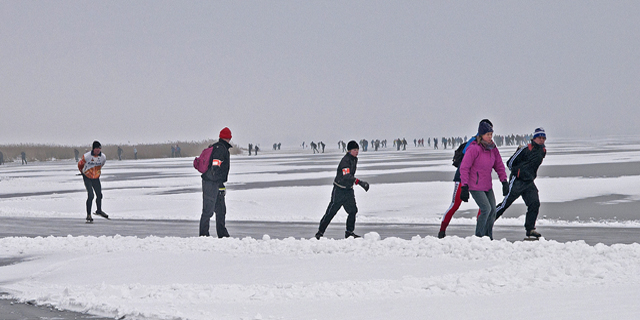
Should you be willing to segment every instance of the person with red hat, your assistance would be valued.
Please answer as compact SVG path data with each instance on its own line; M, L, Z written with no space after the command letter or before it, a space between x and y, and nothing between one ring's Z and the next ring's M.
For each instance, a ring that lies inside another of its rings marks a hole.
M224 184L227 180L230 167L230 156L229 149L233 147L230 143L232 136L230 129L226 127L220 131L219 137L219 141L209 146L213 148L209 161L208 170L202 174L203 206L199 228L199 236L210 236L209 230L210 220L215 212L216 226L217 238L230 237L225 225L226 207L225 201L226 189Z

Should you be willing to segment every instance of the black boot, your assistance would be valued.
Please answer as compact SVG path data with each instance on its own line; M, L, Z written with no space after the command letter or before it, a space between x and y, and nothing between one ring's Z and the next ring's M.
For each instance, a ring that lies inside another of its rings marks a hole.
M541 238L541 234L539 233L534 229L530 230L527 230L526 232L526 236L529 237Z
M315 238L319 240L322 236L323 238L323 233L319 231L315 234Z
M104 212L100 210L98 211L97 211L93 214L98 215L106 219L109 219L109 216Z
M439 231L438 236L439 239L441 239L445 237L446 235L445 236L445 231Z
M345 238L353 237L354 238L360 238L360 236L351 231L345 231Z
M92 223L93 221L93 219L89 213L86 218L86 223Z

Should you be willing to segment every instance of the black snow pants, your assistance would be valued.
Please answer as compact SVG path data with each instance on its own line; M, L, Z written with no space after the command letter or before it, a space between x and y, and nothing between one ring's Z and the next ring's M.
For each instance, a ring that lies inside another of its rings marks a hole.
M342 206L344 208L348 215L346 223L346 231L353 232L355 229L356 215L358 210L356 204L354 192L353 188L348 188L344 189L334 185L331 198L331 201L325 213L320 222L319 230L323 235L331 221Z
M500 204L497 205L497 212L496 219L502 215L505 211L517 198L521 196L527 207L525 222L524 226L527 231L535 229L535 225L539 211L540 205L538 190L534 182L535 181L525 181L518 179L514 176L512 176L509 185L509 193Z
M83 173L84 184L88 194L88 197L86 203L86 208L87 216L90 216L91 212L92 202L94 198L94 191L96 198L97 211L102 211L101 207L101 203L103 196L101 190L101 184L99 178L95 179L91 179L87 177Z
M219 185L215 182L202 179L203 199L203 207L200 221L199 232L199 236L210 236L209 230L210 224L210 220L213 216L215 211L216 229L218 238L228 237L230 236L225 226L226 207L225 200L225 192L219 190Z

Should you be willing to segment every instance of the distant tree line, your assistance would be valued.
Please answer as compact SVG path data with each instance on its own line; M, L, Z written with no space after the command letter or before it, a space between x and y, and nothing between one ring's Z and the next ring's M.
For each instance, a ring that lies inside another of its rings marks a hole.
M172 156L172 146L180 145L182 157L194 157L200 155L201 151L218 140L215 140L209 140L184 142L173 142L146 144L110 144L106 141L100 141L103 147L102 152L107 155L108 159L113 160L118 160L118 147L123 148L122 159L134 159L134 146L137 150L137 159L168 158ZM0 153L1 151L5 162L21 161L21 152L25 152L28 161L45 161L69 159L75 159L75 155L74 150L78 149L80 156L84 153L90 151L92 140L85 145L80 146L72 145L32 144L16 144L0 145ZM239 154L242 152L239 147L235 146L229 151L233 154Z

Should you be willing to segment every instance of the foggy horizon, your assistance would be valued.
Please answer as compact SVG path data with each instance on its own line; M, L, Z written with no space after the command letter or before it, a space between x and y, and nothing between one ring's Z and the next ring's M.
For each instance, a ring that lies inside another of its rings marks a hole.
M216 139L223 126L231 128L234 143L242 146L251 143L267 148L277 141L290 146L320 140L333 148L339 140L425 138L473 135L481 118L489 118L494 124L495 134L531 134L536 127L546 128L548 139L636 135L635 123L640 113L640 3L631 1L603 2L523 2L371 1L324 2L228 1L181 3L167 1L55 2L4 2L0 2L0 144L40 143L64 145L89 145L94 139L106 144L135 144Z

